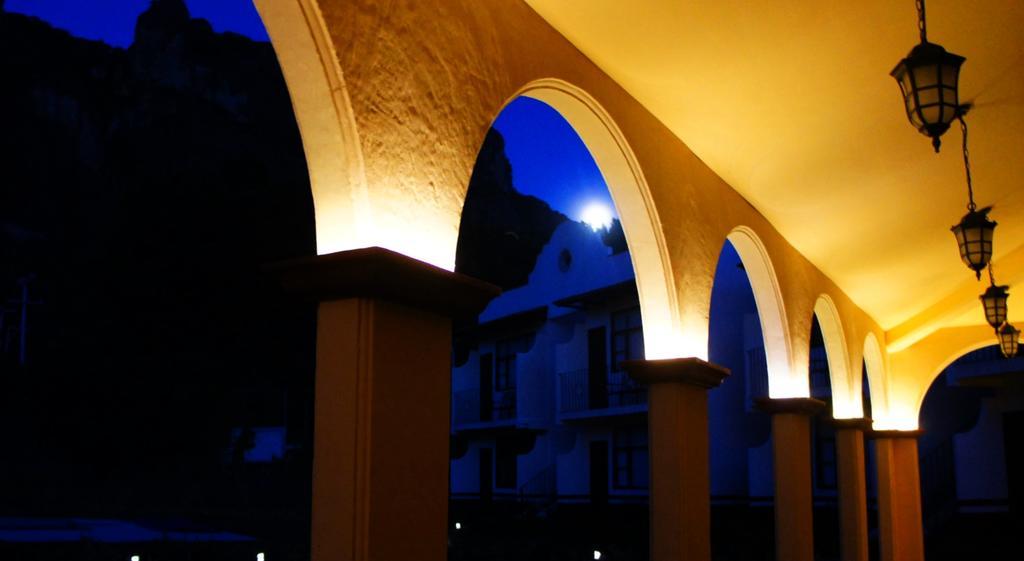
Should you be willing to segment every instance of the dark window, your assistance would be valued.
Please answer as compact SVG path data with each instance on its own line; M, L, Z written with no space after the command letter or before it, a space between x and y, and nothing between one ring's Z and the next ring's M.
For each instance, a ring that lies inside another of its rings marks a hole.
M640 359L644 358L643 333L639 306L613 313L612 318L612 370L617 372L622 370L621 362L628 360Z
M596 440L590 442L589 452L590 450L590 496L592 504L601 505L607 502L609 487L609 449L608 442L604 440Z
M647 489L649 485L648 460L648 438L646 428L616 430L613 440L614 450L614 473L613 486L618 489Z
M607 363L608 357L607 340L607 330L605 325L588 330L588 363L587 392L589 409L599 409L608 407L608 378Z
M495 488L508 489L515 489L517 485L517 457L512 446L499 442L496 448L495 483Z
M484 421L488 421L492 419L494 404L493 388L494 366L494 357L492 353L486 353L480 356L479 367L480 392L479 401L479 420Z
M480 448L480 455L479 475L480 483L480 494L482 499L489 500L493 492L493 451L489 448Z
M833 431L824 429L816 425L815 452L815 477L818 489L835 489L837 485L837 474L836 443Z
M514 389L516 384L515 376L516 352L522 352L524 346L522 339L507 339L496 342L494 373L494 390L499 392L507 390Z

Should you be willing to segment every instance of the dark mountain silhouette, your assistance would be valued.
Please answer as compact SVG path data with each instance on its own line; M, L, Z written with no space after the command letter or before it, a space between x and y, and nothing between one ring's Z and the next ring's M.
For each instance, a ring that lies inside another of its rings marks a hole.
M237 35L214 33L205 21L191 19L182 0L157 0L139 19L134 43L128 50L77 38L33 18L0 11L0 207L0 304L9 328L20 313L16 280L31 274L27 365L20 365L8 341L0 336L0 428L7 444L0 472L1 511L16 513L133 513L259 503L308 512L308 458L289 458L295 488L272 487L250 498L225 460L232 428L289 423L289 439L308 455L315 320L314 309L286 300L259 271L262 263L315 252L312 202L300 139L272 46Z
M456 256L456 271L482 279L507 289L525 284L540 251L550 238L555 228L568 218L539 199L519 193L512 184L512 168L504 150L504 139L497 130L491 129L486 136L473 170L463 211Z
M0 426L7 456L0 464L0 514L106 514L131 517L141 512L198 512L214 508L271 507L296 513L298 524L308 515L310 427L315 331L315 310L287 299L258 270L263 263L316 252L312 203L301 142L272 46L229 33L214 33L206 21L191 18L182 0L156 0L139 18L133 43L127 50L74 37L35 18L0 11L0 225L0 339ZM500 134L492 130L480 152L464 213L457 258L459 270L508 288L525 282L539 251L565 216L515 190ZM254 495L244 466L231 465L240 452L228 439L232 429L287 423L293 453ZM27 364L20 366L12 328L21 311L18 281L31 276Z

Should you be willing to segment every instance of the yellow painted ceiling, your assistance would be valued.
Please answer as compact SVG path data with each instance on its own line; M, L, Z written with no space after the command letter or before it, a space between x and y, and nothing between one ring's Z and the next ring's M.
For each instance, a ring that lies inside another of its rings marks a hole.
M928 138L916 132L906 119L891 69L918 41L913 0L865 0L838 2L815 0L526 0L535 10L658 117L705 162L763 213L783 235L886 329L899 326L957 291L973 274L961 264L950 228L965 213L966 193L958 129L944 134L942 153L934 154ZM976 197L980 206L995 204L997 277L999 257L1024 245L1024 3L1019 0L933 0L927 3L929 39L966 58L961 77L961 98L977 105L967 118ZM998 281L1024 282L1022 277Z

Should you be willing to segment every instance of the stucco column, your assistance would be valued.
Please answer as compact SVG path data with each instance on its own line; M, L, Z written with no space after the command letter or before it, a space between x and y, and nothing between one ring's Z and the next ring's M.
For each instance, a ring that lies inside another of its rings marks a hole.
M711 560L710 519L709 444L707 390L719 386L729 373L728 369L694 358L625 362L625 368L633 379L648 386L649 463L650 467L650 560L655 561L707 561Z
M871 435L875 443L878 478L878 508L881 561L924 561L924 551L917 439L921 431L873 431Z
M758 408L772 415L772 430L775 495L774 499L776 558L781 561L814 561L813 533L813 511L810 442L810 419L825 409L825 402L811 398L770 399L766 398L757 401Z
M475 315L499 290L480 281L446 271L381 248L367 248L281 263L269 267L286 288L319 300L313 461L312 554L313 561L385 560L402 559L441 561L446 559L451 331L451 317Z
M865 461L864 434L870 426L870 420L862 418L853 419L832 419L831 422L835 428L838 494L840 526L840 561L869 561L869 550Z

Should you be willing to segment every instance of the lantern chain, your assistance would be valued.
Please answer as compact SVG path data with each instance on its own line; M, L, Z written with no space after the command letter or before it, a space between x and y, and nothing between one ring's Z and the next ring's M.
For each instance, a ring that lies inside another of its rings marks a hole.
M926 44L927 40L926 16L925 14L925 0L915 0L918 16L918 25L921 42Z
M962 112L958 112L957 118L960 122L962 134L962 148L969 198L969 203L967 207L970 212L974 212L977 208L974 200L973 193L972 178L969 159L968 140L968 132L966 123Z
M995 287L996 283L994 279L994 275L992 261L990 260L988 264L988 273L990 280L990 284Z

